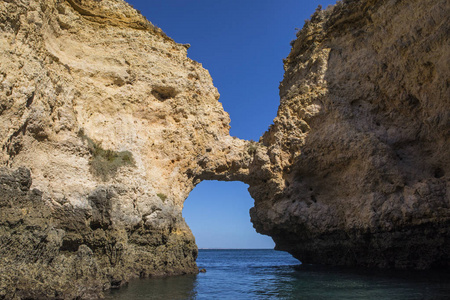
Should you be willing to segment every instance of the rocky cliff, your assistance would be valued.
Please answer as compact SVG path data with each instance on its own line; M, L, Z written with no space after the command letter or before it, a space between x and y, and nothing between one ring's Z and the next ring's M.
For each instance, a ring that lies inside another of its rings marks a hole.
M288 251L304 263L312 263L404 268L450 268L450 92L449 88L450 62L450 3L446 1L425 0L401 1L341 1L326 10L318 10L298 33L290 54L284 61L285 75L280 87L281 102L275 122L261 140L268 148L269 162L256 156L256 168L270 170L267 178L251 186L250 191L256 202L250 214L257 231L272 236L278 249Z
M274 123L258 144L229 137L229 118L218 101L219 96L207 71L186 56L187 45L177 44L122 0L7 0L0 4L0 299L97 298L105 289L122 286L130 277L195 273L197 250L192 234L182 218L183 201L200 180L239 180L248 183L255 202L251 217L257 231L272 236L278 249L288 251L305 263L312 263L407 268L449 267L450 174L449 25L449 3L444 0L384 0L344 1L326 10L318 10L298 33L290 54L285 61L285 77L280 87L280 107Z
M0 298L97 298L106 289L120 286L131 277L193 273L197 272L195 261L197 253L194 237L182 218L183 203L194 186L202 179L240 180L248 174L248 165L251 157L247 150L250 143L229 137L229 117L218 101L219 95L207 71L186 56L187 45L177 44L122 0L97 1L93 0L0 1L0 195Z

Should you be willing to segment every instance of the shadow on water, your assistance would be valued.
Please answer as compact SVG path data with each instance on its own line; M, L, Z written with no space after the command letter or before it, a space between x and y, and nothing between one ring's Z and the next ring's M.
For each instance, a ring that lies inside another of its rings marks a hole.
M287 281L280 285L280 289L275 292L277 299L383 299L387 300L420 299L438 300L450 299L450 274L445 272L425 271L397 271L375 270L321 266L313 265L301 265L295 267L293 272L287 277Z
M185 275L183 276L178 276L162 278L142 279L136 279L131 281L128 286L124 287L119 290L113 290L107 295L106 299L125 300L163 299L168 300L196 299L196 275Z
M424 272L378 271L371 270L319 266L311 265L301 265L287 253L270 250L200 250L199 257L197 262L199 267L207 269L207 273L166 278L135 280L123 289L111 292L107 299L123 299L130 300L153 299L306 299L366 299L389 300L418 299L437 300L450 299L450 274L446 272Z

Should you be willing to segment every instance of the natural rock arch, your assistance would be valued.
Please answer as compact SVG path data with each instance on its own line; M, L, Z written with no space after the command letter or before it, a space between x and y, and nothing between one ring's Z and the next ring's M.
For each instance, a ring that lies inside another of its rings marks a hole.
M248 192L248 185L238 181L234 181L228 182L207 180L202 182L195 187L184 202L182 214L185 221L191 230L195 238L196 243L199 248L273 248L273 241L270 237L261 235L256 232L250 220L249 210L254 206L254 201Z
M258 144L229 136L229 118L218 101L219 96L207 71L186 56L187 45L177 44L122 0L97 1L91 0L0 1L0 145L0 234L0 296L14 294L20 297L61 298L98 297L104 287L119 286L131 277L198 272L195 262L197 249L190 232L182 219L181 208L190 191L202 180L237 180L247 183L255 204L250 216L258 232L273 236L278 249L289 251L304 262L407 268L449 267L449 205L449 97L447 50L449 1L344 1L325 11L318 10L300 32L285 63L286 75L280 87L280 107L274 123Z

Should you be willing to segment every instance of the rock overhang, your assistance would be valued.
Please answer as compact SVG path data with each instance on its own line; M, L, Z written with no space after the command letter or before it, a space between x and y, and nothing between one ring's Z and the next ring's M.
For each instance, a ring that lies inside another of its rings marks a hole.
M110 278L110 285L138 276L195 272L196 247L191 233L181 216L182 204L194 186L202 180L237 180L247 183L255 204L250 215L257 231L273 236L280 250L287 250L304 262L407 268L428 268L447 263L449 205L448 112L448 86L444 84L449 65L443 63L447 4L443 1L423 3L415 0L406 9L403 2L346 1L324 11L319 10L298 34L291 53L285 61L285 78L280 86L281 100L277 118L259 143L229 137L229 117L218 101L219 95L207 71L186 56L186 47L174 42L123 1L38 1L27 0L28 7L8 1L0 4L3 38L0 70L1 94L0 119L1 163L9 168L2 171L2 188L16 191L20 206L13 207L3 192L2 205L10 214L2 218L2 229L11 245L18 243L43 249L43 258L29 268L57 267L61 279L76 275L58 268L72 263L88 277ZM2 272L34 281L32 272L19 273L11 261L23 262L12 247L2 248ZM36 239L21 239L31 221L35 234L53 243L45 244ZM24 222L23 231L11 232L10 223ZM411 7L414 7L415 28L397 25L410 23ZM31 170L30 180L24 180L26 170L10 171L22 165ZM62 282L51 282L52 288L61 289ZM27 183L16 190L16 182ZM43 271L43 278L55 275ZM92 295L98 292L92 282Z

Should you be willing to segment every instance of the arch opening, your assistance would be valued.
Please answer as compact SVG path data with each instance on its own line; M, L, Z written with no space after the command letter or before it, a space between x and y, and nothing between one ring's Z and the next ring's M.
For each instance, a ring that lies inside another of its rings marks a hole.
M250 220L249 209L254 206L254 201L247 190L248 185L238 181L228 182L208 180L202 182L196 186L185 201L182 213L187 224L190 228L195 238L198 248L229 249L273 249L275 245L271 237L259 234L255 230Z

